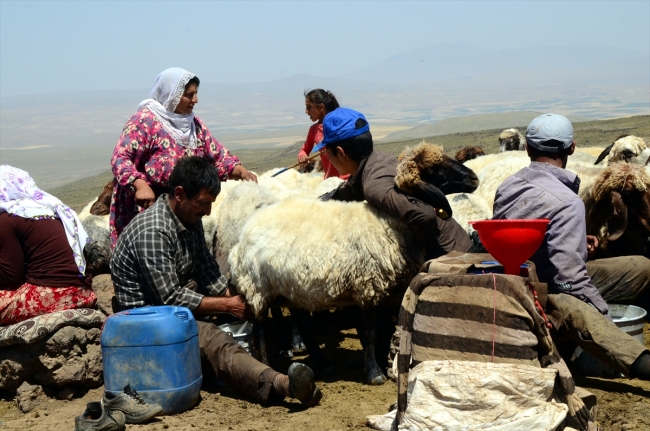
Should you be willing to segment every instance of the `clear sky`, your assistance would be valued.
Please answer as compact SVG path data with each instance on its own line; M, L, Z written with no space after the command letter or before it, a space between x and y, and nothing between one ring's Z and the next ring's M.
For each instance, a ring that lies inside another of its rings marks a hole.
M308 1L217 2L131 1L18 1L0 0L0 97L17 95L82 90L149 88L157 74L167 67L178 66L196 73L203 82L217 83L264 81L305 73L321 76L338 76L370 65L391 55L436 44L463 41L492 50L533 47L537 45L560 46L587 43L630 49L650 54L650 1L452 1L409 2L351 1L314 2Z

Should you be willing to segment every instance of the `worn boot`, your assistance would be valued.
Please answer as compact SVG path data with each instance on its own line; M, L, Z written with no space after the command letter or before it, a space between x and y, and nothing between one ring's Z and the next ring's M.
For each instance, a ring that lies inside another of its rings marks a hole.
M315 385L314 378L314 371L305 364L295 362L290 366L288 371L289 387L290 396L297 399L306 407L312 407L318 405L322 397L322 394L319 388Z
M630 369L630 378L635 378L646 381L650 380L650 352L646 351L639 356L632 365Z
M114 411L118 411L123 413L126 419L126 423L131 424L138 424L146 422L158 414L163 410L161 406L157 404L147 404L136 391L131 388L130 384L125 387L123 392L116 396L106 393L101 403L107 408Z
M87 404L87 408L83 414L75 418L75 431L123 431L125 428L125 417L123 413L119 411L112 411L102 406L100 402L92 402Z

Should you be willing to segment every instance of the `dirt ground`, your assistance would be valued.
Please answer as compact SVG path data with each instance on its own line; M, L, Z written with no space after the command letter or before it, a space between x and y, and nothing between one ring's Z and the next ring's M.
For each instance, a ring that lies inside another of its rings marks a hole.
M334 374L330 377L320 378L318 383L323 393L321 405L304 411L297 402L287 402L283 404L264 408L249 401L227 387L217 387L204 384L199 403L193 409L177 415L160 417L145 425L127 425L127 430L235 430L239 431L266 430L290 431L297 430L335 430L368 429L365 425L367 415L385 413L396 400L397 385L390 381L381 386L375 387L364 384L364 374L353 366L360 358L361 347L355 329L343 328L323 337L325 353L335 366ZM650 382L636 380L588 378L576 376L577 384L596 394L599 402L598 420L605 431L650 430ZM84 411L86 403L99 400L103 394L103 387L88 391L83 397L68 401L51 399L37 407L34 411L24 414L16 408L9 394L0 397L0 430L64 431L74 429L74 418ZM290 361L277 359L273 364L276 369L286 371ZM646 323L644 330L646 346L650 346L650 324ZM309 364L309 357L298 356L293 360L299 360Z

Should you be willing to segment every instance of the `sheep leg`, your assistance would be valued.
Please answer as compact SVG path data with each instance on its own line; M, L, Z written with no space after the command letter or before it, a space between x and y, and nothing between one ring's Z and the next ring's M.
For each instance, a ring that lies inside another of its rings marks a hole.
M301 352L307 349L303 340L300 332L296 324L294 322L291 329L291 336L292 340L291 343L293 351L297 352Z
M268 357L266 332L268 327L268 320L267 313L264 313L262 318L254 322L253 327L253 342L256 349L259 354L259 360L266 365L270 366L270 362Z
M293 354L292 347L287 337L286 320L283 315L281 307L271 307L270 311L274 325L276 334L278 339L279 355L286 358L293 358Z
M377 344L377 340L376 317L377 313L375 307L367 307L362 309L363 335L366 341L366 345L364 348L364 370L367 374L367 382L371 385L381 385L387 380L377 363L375 352Z
M311 318L310 313L304 310L291 308L290 311L299 330L312 362L313 369L319 374L328 376L333 373L333 368L321 350L318 342L315 337L311 323Z

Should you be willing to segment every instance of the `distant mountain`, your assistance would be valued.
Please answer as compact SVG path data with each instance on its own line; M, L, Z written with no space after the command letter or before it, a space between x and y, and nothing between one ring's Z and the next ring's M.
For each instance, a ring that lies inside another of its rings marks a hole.
M304 112L303 90L322 87L333 91L341 105L359 110L367 116L376 139L389 135L381 141L502 127L525 126L536 112L554 112L580 118L616 118L650 113L650 61L648 56L633 51L590 45L581 45L562 48L538 47L522 50L490 51L463 43L430 46L392 56L376 64L341 77L323 77L301 74L273 81L241 84L225 84L202 82L195 112L208 126L213 135L235 154L241 149L286 147L304 139L311 123ZM0 98L0 161L28 170L41 187L49 188L104 172L110 168L110 157L124 125L149 92L148 88L135 89L58 93Z
M401 82L443 82L454 85L471 86L486 84L494 86L549 85L614 81L621 83L647 83L650 79L650 57L637 51L621 49L598 45L583 44L564 47L539 46L523 49L514 49L493 51L481 48L462 42L434 45L420 49L397 54L370 66L345 75L344 78L390 83Z

